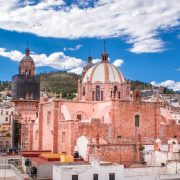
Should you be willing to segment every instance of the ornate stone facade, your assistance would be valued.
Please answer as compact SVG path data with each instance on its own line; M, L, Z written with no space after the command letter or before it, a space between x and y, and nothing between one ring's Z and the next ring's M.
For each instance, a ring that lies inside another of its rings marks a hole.
M105 51L101 57L101 62L91 67L85 68L82 80L78 84L78 97L71 101L60 98L61 99L54 99L50 101L42 99L39 104L38 118L36 118L30 134L29 139L32 145L30 148L34 150L50 150L54 152L73 154L74 150L78 150L81 156L86 160L91 161L95 159L109 161L126 164L130 164L141 160L140 151L141 144L156 144L156 140L159 138L166 143L169 138L180 138L179 131L180 127L171 123L171 119L164 114L163 112L167 111L159 100L152 102L142 102L139 92L132 93L130 90L130 86L118 69L109 63L107 54ZM28 111L21 111L23 117L27 116Z

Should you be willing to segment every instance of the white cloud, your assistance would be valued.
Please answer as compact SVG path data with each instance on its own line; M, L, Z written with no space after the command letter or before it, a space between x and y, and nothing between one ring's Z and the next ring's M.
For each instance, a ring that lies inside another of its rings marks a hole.
M114 61L113 64L114 66L118 67L123 66L121 65L125 62L121 59L118 59Z
M176 71L180 71L180 68L177 68Z
M159 35L160 33L179 26L180 22L179 20L180 16L179 10L180 6L179 0L136 0L132 1L126 0L100 0L95 4L94 8L90 7L81 9L77 6L66 7L64 0L42 0L37 4L33 4L24 6L19 6L20 0L10 0L6 1L0 0L0 5L1 9L0 14L0 28L8 30L22 32L28 32L33 33L39 36L49 37L66 38L73 39L71 38L94 37L102 38L115 37L123 37L127 43L132 45L130 51L134 53L151 52L160 52L165 50L165 44Z
M33 59L36 65L36 67L45 67L43 66L51 67L55 69L62 70L67 70L68 72L72 72L77 74L81 74L84 66L86 66L87 62L77 58L68 56L63 53L65 52L55 52L49 55L43 54L36 54L35 52L31 52L31 56ZM8 51L4 48L0 48L0 56L2 56L6 58L9 58L10 60L19 62L24 57L24 53L21 52L16 50L12 50ZM116 67L120 67L124 62L122 59L118 59L113 62L113 63ZM100 59L93 59L92 63L95 64L100 62L102 60Z
M101 61L101 59L93 59L92 62L94 64L100 63Z
M17 61L23 58L23 54L20 52L16 50L12 50L8 52L8 50L7 52L5 48L0 48L0 56L6 57L14 61Z
M31 55L37 67L47 66L52 68L61 70L64 69L74 72L80 71L85 64L86 63L82 60L74 57L67 56L62 52L55 52L49 55L49 56L45 54L35 54L35 53ZM23 58L24 54L19 51L15 50L8 51L7 52L5 48L0 48L0 56L2 56L10 59L14 61L19 61Z
M180 82L176 82L172 80L166 80L166 81L159 83L158 83L154 81L153 81L150 83L154 86L161 86L169 88L174 90L175 91L180 91Z
M76 45L74 48L70 47L66 48L68 47L64 47L64 51L76 51L83 47L83 45Z
M117 67L123 66L121 65L125 62L121 59L116 59L112 64ZM101 59L93 59L92 62L94 64L100 63L101 61ZM110 61L110 57L108 60Z
M82 65L81 67L77 67L68 71L69 72L77 74L82 74L83 69Z

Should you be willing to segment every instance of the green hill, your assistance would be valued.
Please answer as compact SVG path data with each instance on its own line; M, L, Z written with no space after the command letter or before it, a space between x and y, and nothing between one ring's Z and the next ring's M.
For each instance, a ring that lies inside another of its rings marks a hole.
M130 82L131 86L131 90L139 89L140 90L151 89L153 86L149 83L147 83L139 81L127 80Z
M71 98L75 97L75 93L77 92L78 80L79 77L80 79L80 76L74 73L70 73L64 72L60 71L62 72L54 72L46 73L42 73L39 75L37 76L40 76L41 86L41 91L45 91L51 93L56 94L57 98L62 92L62 96L67 98L69 99L73 99Z
M56 94L57 98L62 92L62 96L66 98L71 99L74 97L75 97L75 93L77 93L78 79L82 77L81 76L74 73L70 73L59 71L57 72L51 72L47 73L45 72L38 75L36 76L40 76L41 86L41 91L45 91L53 95ZM131 88L132 90L139 89L141 90L146 89L151 89L152 87L153 86L149 83L145 83L140 81L127 80L131 83ZM6 90L10 90L11 88L11 83L10 81L6 81L4 82L0 82L0 91Z

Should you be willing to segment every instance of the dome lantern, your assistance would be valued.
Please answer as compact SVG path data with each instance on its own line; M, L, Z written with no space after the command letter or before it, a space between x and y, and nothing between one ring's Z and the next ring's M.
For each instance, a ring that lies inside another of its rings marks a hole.
M109 63L107 62L109 62L108 59L108 54L106 52L105 40L104 42L104 51L101 55L101 62Z
M28 48L26 48L25 52L26 56L29 56L30 54L30 49Z

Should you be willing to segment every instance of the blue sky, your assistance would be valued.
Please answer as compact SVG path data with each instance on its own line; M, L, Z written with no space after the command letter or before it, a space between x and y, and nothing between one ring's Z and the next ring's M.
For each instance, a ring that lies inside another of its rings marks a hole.
M103 41L106 40L106 48L110 58L110 62L117 66L127 79L139 80L146 82L152 82L157 85L163 85L174 89L175 90L180 90L180 58L179 54L180 50L180 4L179 0L166 1L162 0L137 0L133 2L126 0L105 0L93 1L79 0L74 1L52 0L27 1L13 0L9 0L0 2L2 9L0 13L0 80L10 80L12 75L17 73L18 69L18 64L22 57L28 42L33 57L37 67L36 73L39 73L44 71L61 70L65 69L71 72L81 73L82 69L86 62L90 49L94 62L98 62L103 49Z

